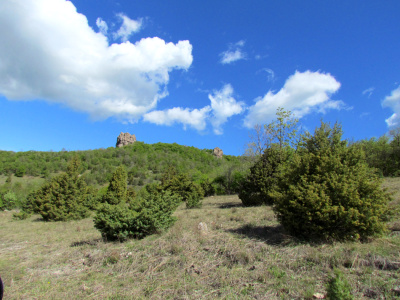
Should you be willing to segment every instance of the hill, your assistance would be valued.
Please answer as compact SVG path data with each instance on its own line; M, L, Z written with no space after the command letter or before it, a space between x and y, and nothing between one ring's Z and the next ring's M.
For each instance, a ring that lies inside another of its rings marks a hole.
M201 150L196 148L174 144L159 143L153 144L146 144L142 142L135 142L134 144L119 148L112 147L105 149L101 149L81 151L41 152L36 151L20 152L0 151L0 174L6 175L13 174L18 177L26 176L39 177L47 177L51 174L66 170L67 163L74 155L78 155L82 163L80 172L85 174L85 180L92 185L102 185L108 182L110 175L117 166L124 165L129 173L130 185L139 186L159 179L166 167L172 165L180 171L191 175L195 180L204 175L212 179L222 174L228 170L244 170L248 165L246 158L224 155L221 160L212 155L212 149Z

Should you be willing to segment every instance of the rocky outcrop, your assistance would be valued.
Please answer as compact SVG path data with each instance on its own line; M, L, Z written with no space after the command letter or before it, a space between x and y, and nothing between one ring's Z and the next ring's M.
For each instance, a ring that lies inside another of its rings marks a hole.
M213 155L217 157L218 158L222 158L223 156L223 152L219 147L215 147L217 148L214 148L213 153Z
M117 139L116 147L122 147L127 145L132 144L136 141L136 139L135 135L127 133L123 133L121 132Z

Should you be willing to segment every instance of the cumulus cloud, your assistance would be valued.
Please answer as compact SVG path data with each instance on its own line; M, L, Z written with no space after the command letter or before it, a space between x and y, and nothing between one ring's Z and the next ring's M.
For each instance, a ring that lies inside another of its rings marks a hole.
M143 120L154 124L170 126L174 124L183 124L185 129L189 126L197 130L201 131L205 129L208 122L210 122L214 130L214 134L223 134L222 125L227 122L229 118L236 114L240 114L244 109L245 104L242 102L237 102L233 97L233 89L230 84L226 84L219 90L214 91L213 93L208 95L211 104L200 109L182 108L178 107L161 111L153 111L144 115Z
M239 60L244 59L246 58L246 54L243 50L243 47L245 43L243 40L231 45L230 45L228 50L223 52L220 54L221 58L221 63L224 64L229 64Z
M388 107L393 110L394 113L387 119L384 121L387 123L388 127L395 127L400 126L400 85L399 87L391 92L391 95L385 97L385 98L382 103L383 108L384 107Z
M329 74L308 71L304 72L300 72L296 71L294 75L290 76L286 81L283 87L276 93L270 91L263 97L256 99L256 103L249 108L248 114L245 118L244 123L246 127L251 128L256 124L262 124L270 122L275 118L277 108L282 107L286 110L290 110L297 118L301 118L314 111L325 113L328 109L342 109L346 105L341 101L337 101L330 99L331 94L335 93L340 88L340 84L334 77Z
M210 107L207 106L201 109L196 109L182 108L178 107L170 109L163 111L153 111L148 113L143 116L143 120L152 123L159 125L165 125L170 126L177 123L183 124L185 131L188 126L200 131L206 129L206 120L210 111Z
M0 31L0 69L0 93L10 100L28 100L41 99L51 102L61 103L77 110L87 112L95 119L103 119L113 116L125 121L134 122L145 113L154 108L159 100L167 95L166 86L169 80L169 72L175 69L188 69L192 62L192 45L187 41L180 41L175 44L166 42L159 38L145 38L133 44L128 41L118 44L109 45L106 35L93 31L84 15L77 13L75 6L70 1L60 0L1 0L0 5L0 28L8 28ZM98 28L104 32L106 23L98 18ZM126 26L126 34L135 27L131 24Z
M222 124L226 123L229 117L241 113L244 109L245 104L242 102L237 102L233 97L233 89L230 84L226 84L221 90L216 91L215 90L213 94L209 94L208 96L211 102L212 115L211 122L213 126L215 134L223 134Z
M126 42L132 34L138 32L140 29L142 25L142 19L137 20L133 20L121 13L117 15L122 21L122 24L119 30L114 34L114 38L116 39L121 38L122 42Z

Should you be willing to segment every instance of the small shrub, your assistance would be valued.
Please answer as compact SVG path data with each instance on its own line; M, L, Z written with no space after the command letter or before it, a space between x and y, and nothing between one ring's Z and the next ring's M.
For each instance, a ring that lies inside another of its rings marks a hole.
M204 192L200 185L197 184L190 179L188 175L184 174L179 174L168 178L169 179L165 179L166 176L163 176L164 180L163 181L164 183L159 187L165 191L169 191L174 194L177 194L182 200L186 202L186 208L196 208L201 207L202 204L201 201L204 195Z
M195 208L200 208L202 205L201 198L197 195L191 195L187 198L186 203L186 208L190 209Z
M27 201L23 206L23 210L27 213L34 212L40 214L45 221L59 221L76 220L84 218L89 215L89 211L85 204L86 198L88 195L88 189L85 182L78 172L79 166L79 159L75 157L68 163L67 172L54 177L45 183L42 187L28 195Z
M114 205L104 203L98 211L94 219L95 226L101 233L104 239L111 241L116 240L123 241L132 238L142 238L148 235L156 233L168 228L177 220L172 215L179 204L181 200L177 195L167 191L154 192L152 193L144 192L131 203L121 203Z
M207 197L211 196L215 194L215 189L212 183L208 177L206 178L202 178L199 183L204 192L204 196Z
M17 204L17 197L15 193L10 191L8 191L3 197L2 203L0 203L0 209L4 209L9 210L16 208Z
M335 269L335 276L330 279L327 288L327 295L328 299L333 300L353 300L354 298L352 294L351 287L350 285L339 269Z
M29 218L32 214L25 211L21 211L13 214L13 219L16 220L24 220Z

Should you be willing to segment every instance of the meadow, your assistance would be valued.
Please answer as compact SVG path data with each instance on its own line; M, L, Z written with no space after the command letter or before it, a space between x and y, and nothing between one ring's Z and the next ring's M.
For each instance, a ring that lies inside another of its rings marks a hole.
M43 222L39 215L20 221L13 220L11 211L0 211L0 274L5 284L5 299L229 299L312 299L317 293L325 295L328 282L335 268L340 269L349 283L355 299L398 299L400 295L400 215L398 209L400 202L400 178L386 178L383 185L394 195L390 207L394 213L388 224L388 233L380 238L372 238L366 242L355 242L313 243L300 241L286 234L275 218L271 206L244 207L236 195L208 197L204 199L202 208L187 210L183 203L176 211L177 222L167 231L138 240L130 240L124 243L103 241L99 232L93 226L92 217L79 221L59 222ZM206 224L207 230L198 224L202 222Z

